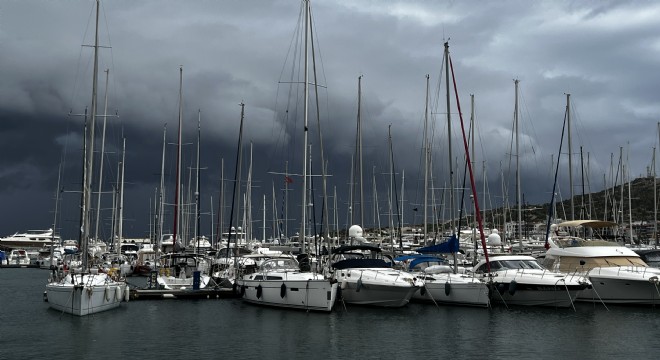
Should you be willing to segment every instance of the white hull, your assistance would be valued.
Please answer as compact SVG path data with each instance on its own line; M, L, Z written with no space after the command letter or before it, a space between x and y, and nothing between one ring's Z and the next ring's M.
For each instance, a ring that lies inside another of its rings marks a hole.
M503 303L507 305L565 307L571 307L578 295L590 285L589 281L584 277L579 275L567 275L562 273L550 271L541 267L537 260L529 256L512 255L508 256L497 256L490 258L491 273L484 273L487 264L485 260L480 261L474 268L477 273L482 273L485 281L489 283L491 301L495 303Z
M484 307L489 307L489 292L487 284L471 277L464 277L454 274L445 274L439 275L433 274L434 280L426 280L422 288L413 295L413 299L423 301L430 301L444 304Z
M56 235L53 238L52 229L47 230L30 230L25 233L17 233L13 235L5 237L0 237L0 248L19 248L33 250L37 250L50 245L54 242L57 244L61 241L60 237Z
M125 282L117 282L111 279L105 274L85 274L81 280L81 275L76 275L77 284L72 284L70 275L61 281L48 283L46 287L46 297L50 307L56 310L78 316L84 316L112 309L118 307L123 299L126 286Z
M498 286L505 284L495 282L491 294L491 300L495 303L502 303L507 305L532 306L565 307L570 307L575 302L577 297L583 290L567 290L563 285L559 284L555 287L546 288L542 290L536 289L524 290L526 289L517 289L513 294L506 288L503 289ZM517 287L523 287L521 283L518 283Z
M551 247L546 254L547 265L568 273L583 275L591 281L592 287L579 294L578 299L580 301L616 304L645 305L655 305L660 304L660 269L648 267L635 252L626 247L618 246L577 246L563 248Z
M330 312L335 304L337 292L337 283L318 275L310 274L307 280L303 279L293 280L253 280L247 279L239 280L239 284L245 301L256 304L269 306L289 308L309 310ZM298 273L299 276L305 273Z
M415 283L412 275L402 271L385 268L371 269L361 268L345 269L337 270L334 275L337 280L341 285L341 292L343 301L350 304L389 307L401 307L407 305L414 294L419 288Z
M659 283L660 273L658 270L646 268L629 269L609 268L594 268L589 273L589 278L592 283L592 289L588 289L579 295L578 301L601 302L613 304L650 305L660 305L660 287Z

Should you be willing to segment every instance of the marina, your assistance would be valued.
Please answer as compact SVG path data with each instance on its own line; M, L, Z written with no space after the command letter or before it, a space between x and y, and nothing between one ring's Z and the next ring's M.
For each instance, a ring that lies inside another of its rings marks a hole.
M561 39L565 47L591 47L594 33L612 34L631 27L640 33L653 26L604 25L612 20L633 18L645 25L644 17L622 16L617 6L548 5L538 25L523 24L508 38L482 26L470 9L420 2L358 4L309 0L226 3L143 2L139 6L88 0L91 9L85 21L81 4L62 4L72 14L65 17L48 3L59 24L35 27L42 35L7 33L16 74L33 74L43 91L26 79L17 80L0 106L3 117L0 145L7 154L0 175L0 197L3 201L0 245L0 357L62 359L236 358L241 359L511 359L655 359L660 351L660 263L656 145L660 138L657 104L641 97L612 100L621 75L603 65L574 70L580 56L558 59L544 51L543 64L511 61L509 50L519 57L526 33L554 35L556 12L573 25L588 41ZM61 70L67 63L76 70L45 76L49 66L14 40L50 38L68 50L82 45L78 60L48 44L35 42ZM16 153L18 132L27 132L24 122L35 128L33 146ZM160 11L150 18L128 16L155 7ZM81 45L71 29L87 23ZM650 8L626 3L620 7L646 14ZM466 18L477 20L468 27L454 28ZM384 32L361 38L372 26ZM644 134L629 142L633 127ZM9 8L33 16L21 4ZM30 73L21 63L33 58ZM494 54L481 52L507 44ZM543 113L530 126L532 112Z

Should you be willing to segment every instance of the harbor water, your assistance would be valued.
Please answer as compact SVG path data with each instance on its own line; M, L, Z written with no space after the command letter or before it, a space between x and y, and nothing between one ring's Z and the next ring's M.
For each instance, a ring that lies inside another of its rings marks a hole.
M117 309L84 317L76 317L50 309L42 299L49 272L38 269L5 269L0 269L0 359L162 359L200 359L223 358L248 359L484 359L522 358L527 359L657 359L660 353L660 308L576 304L576 309L496 306L490 309L441 306L413 303L403 308L391 309L338 305L331 314L261 307L244 303L239 299L184 300L141 300L124 303ZM129 278L129 282L138 284L141 278Z

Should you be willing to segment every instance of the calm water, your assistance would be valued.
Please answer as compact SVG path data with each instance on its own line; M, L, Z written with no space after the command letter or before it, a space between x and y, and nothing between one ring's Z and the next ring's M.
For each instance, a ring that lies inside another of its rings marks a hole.
M623 358L628 359L657 359L660 355L660 308L608 307L579 304L575 313L572 309L513 308L496 307L491 310L455 307L437 307L431 304L412 304L400 309L385 309L358 307L338 308L330 314L272 309L245 304L236 299L192 300L142 300L125 303L118 309L81 318L51 310L42 299L48 272L40 269L0 269L0 359L161 359L165 356L170 359L234 358L239 359L397 359L427 358L432 359L498 359L502 358L585 359ZM128 279L134 283L141 279Z

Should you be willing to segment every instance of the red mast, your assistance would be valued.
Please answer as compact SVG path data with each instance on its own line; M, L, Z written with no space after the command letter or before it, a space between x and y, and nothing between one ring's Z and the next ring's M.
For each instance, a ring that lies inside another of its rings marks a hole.
M478 199L474 178L473 171L471 164L469 148L465 132L459 98L457 91L457 87L454 74L453 64L449 56L449 60L457 106L460 119L463 141L465 149L466 159L469 171L472 192L474 196L475 210L475 214L478 224L481 240L481 242L485 257L489 274L490 272L490 267L488 254L486 244L481 215L479 208Z

